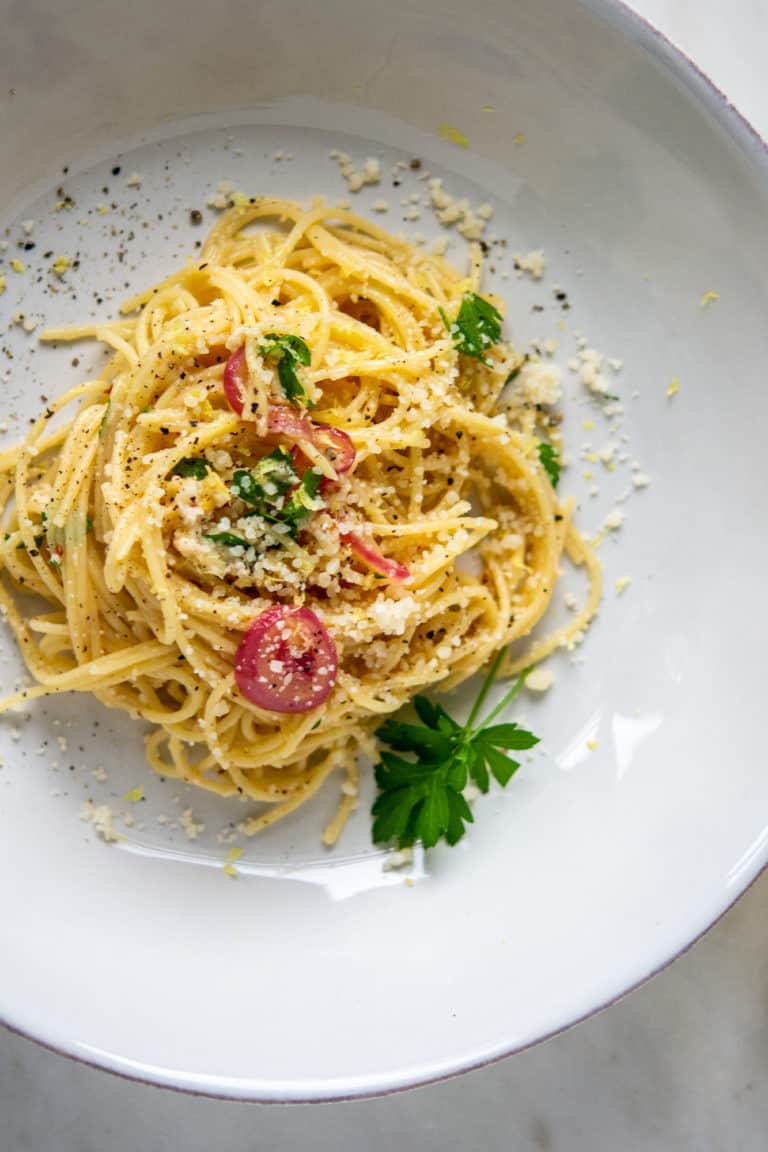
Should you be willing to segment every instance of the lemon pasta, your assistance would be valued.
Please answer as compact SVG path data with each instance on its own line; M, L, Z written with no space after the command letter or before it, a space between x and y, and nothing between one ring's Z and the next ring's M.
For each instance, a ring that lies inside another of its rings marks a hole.
M146 757L155 771L227 795L242 793L255 803L245 831L256 832L296 809L334 773L341 774L340 809L323 836L333 843L357 799L359 752L373 753L375 728L422 689L456 686L532 631L546 613L565 556L588 571L589 591L565 629L537 630L537 639L504 656L500 674L512 675L582 632L596 610L600 592L599 566L554 488L561 434L553 394L536 403L526 391L524 357L501 338L501 301L480 294L481 252L473 244L467 273L342 209L260 197L241 200L218 220L194 261L124 304L120 321L46 332L49 341L95 338L111 350L105 369L47 406L19 446L0 452L0 488L6 532L0 548L0 603L35 683L0 706L64 690L86 692L147 722Z

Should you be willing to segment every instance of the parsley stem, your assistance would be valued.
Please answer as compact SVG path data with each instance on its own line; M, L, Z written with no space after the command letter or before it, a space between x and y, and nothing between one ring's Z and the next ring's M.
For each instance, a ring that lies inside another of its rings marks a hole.
M519 693L532 669L528 667L521 673L512 687L505 695L489 715L485 719L480 728L486 728L499 714Z
M465 731L469 732L483 705L490 689L497 675L498 669L505 654L505 649L502 647L496 655L492 664L486 676L480 691L475 701L469 717L465 725Z

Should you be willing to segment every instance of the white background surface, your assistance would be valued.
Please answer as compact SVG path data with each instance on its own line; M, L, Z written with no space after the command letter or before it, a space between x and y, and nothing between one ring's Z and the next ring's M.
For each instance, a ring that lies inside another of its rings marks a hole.
M317 1152L398 1149L554 1150L558 1152L634 1152L638 1150L764 1152L768 1139L768 879L764 878L707 938L670 970L620 1004L569 1033L499 1065L448 1083L385 1099L341 1105L270 1107L227 1104L185 1097L124 1082L47 1053L22 1040L0 1033L0 1152L153 1152L163 1150L234 1152L311 1148ZM692 57L764 135L768 135L768 85L758 79L768 38L768 2L753 0L643 0L635 6Z

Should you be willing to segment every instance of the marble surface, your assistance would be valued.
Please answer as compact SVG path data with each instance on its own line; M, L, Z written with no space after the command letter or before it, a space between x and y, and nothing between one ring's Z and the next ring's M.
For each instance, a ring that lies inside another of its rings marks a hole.
M693 949L659 977L603 1013L559 1037L490 1068L445 1083L383 1099L345 1104L283 1107L243 1105L197 1099L125 1082L47 1052L0 1030L0 1152L164 1152L168 1150L232 1152L310 1148L315 1152L355 1152L363 1143L373 1152L394 1148L424 1152L464 1149L572 1152L764 1152L768 1140L768 875L763 876L728 915ZM768 3L755 0L636 0L635 7L692 57L764 135L768 136L768 82L759 79L768 32Z

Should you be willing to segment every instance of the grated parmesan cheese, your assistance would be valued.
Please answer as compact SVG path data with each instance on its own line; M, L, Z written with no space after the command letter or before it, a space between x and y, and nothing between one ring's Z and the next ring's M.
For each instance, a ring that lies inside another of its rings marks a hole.
M197 821L193 815L191 808L187 808L182 813L178 821L180 826L189 840L192 841L196 840L199 834L205 830L205 826L203 822Z
M81 820L91 823L98 836L106 843L116 842L122 838L114 828L114 822L115 814L107 804L95 805L91 799L87 799L84 803L80 815Z
M525 686L532 691L537 692L544 692L548 690L554 682L555 678L553 671L549 668L542 666L538 666L526 677Z
M542 279L545 273L546 268L544 252L540 248L526 253L518 253L514 255L514 265L519 277L521 277L525 274L530 275L532 279L537 281Z
M530 403L535 404L554 405L562 398L562 371L558 365L534 360L528 360L521 369L518 380L519 386Z

